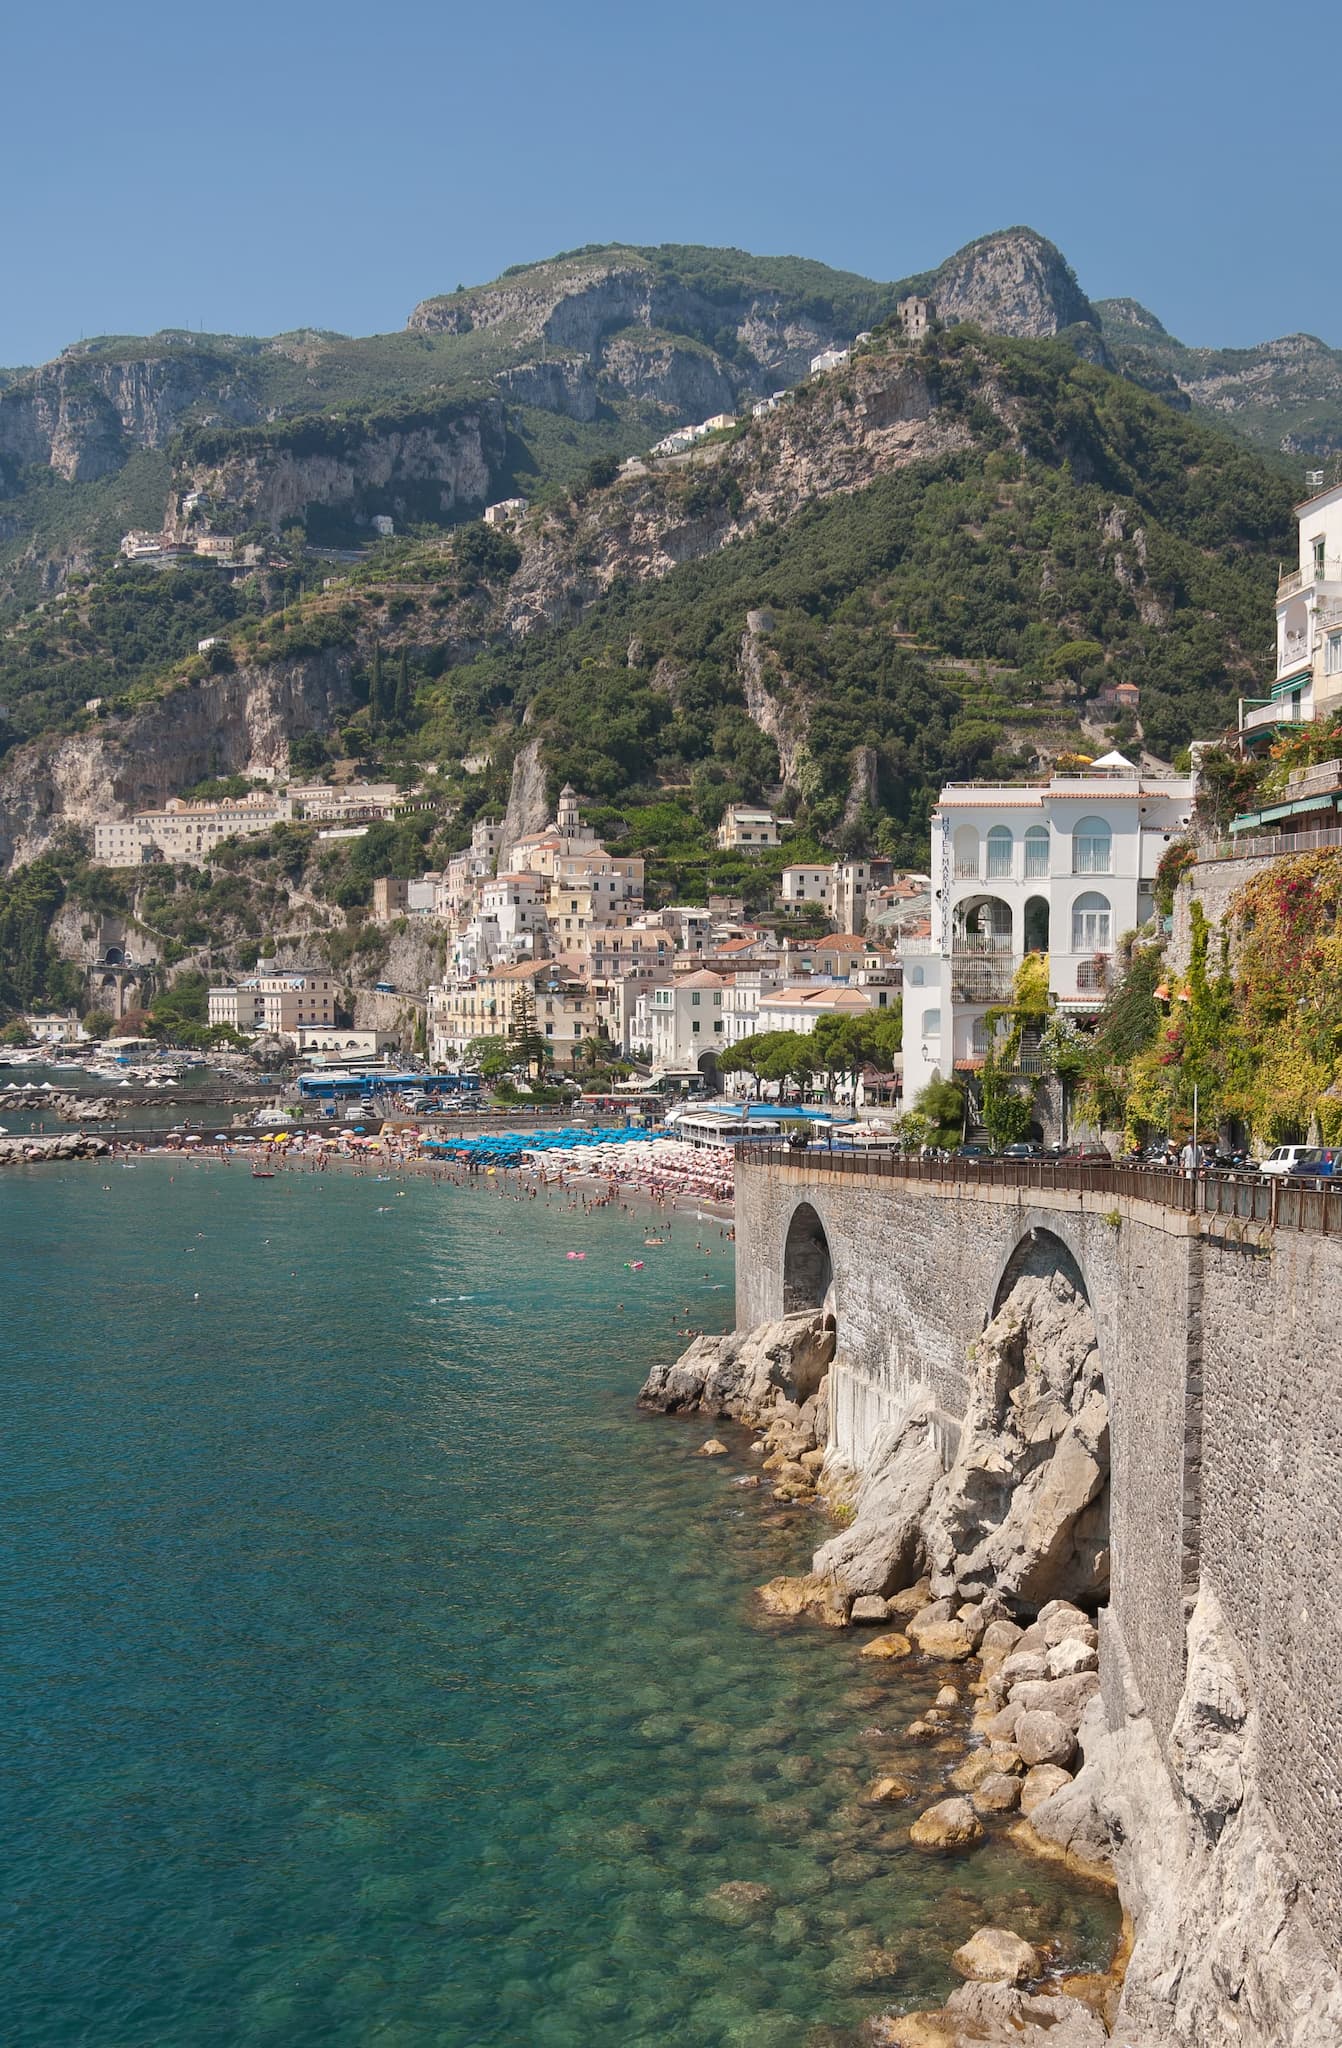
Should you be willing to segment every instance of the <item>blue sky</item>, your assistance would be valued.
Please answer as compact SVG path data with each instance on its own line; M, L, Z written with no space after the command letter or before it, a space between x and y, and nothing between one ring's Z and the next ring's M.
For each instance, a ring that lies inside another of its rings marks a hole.
M213 9L69 0L55 10L10 9L2 52L5 116L0 128L0 364L41 360L82 333L150 331L166 324L262 334L308 324L362 333L400 327L418 298L587 241L694 241L801 254L886 279L929 266L977 234L1023 221L1059 243L1091 296L1136 295L1186 341L1237 346L1302 328L1342 345L1342 275L1331 254L1339 165L1335 125L1310 84L1334 77L1342 50L1342 9L1320 8L1284 58L1274 15L1260 7L1043 0L764 5L684 0L672 8L594 0L510 0L507 6L402 0L390 7L237 0Z

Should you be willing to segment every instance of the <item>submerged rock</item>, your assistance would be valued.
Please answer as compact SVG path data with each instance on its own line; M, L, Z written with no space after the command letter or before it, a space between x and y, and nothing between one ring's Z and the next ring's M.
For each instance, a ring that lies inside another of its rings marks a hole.
M913 1788L909 1780L893 1775L877 1777L862 1795L863 1803L869 1805L881 1805L897 1803L911 1796Z
M704 1457L715 1457L728 1455L728 1446L716 1438L710 1438L701 1446L697 1455Z
M902 1659L912 1654L912 1645L906 1636L897 1632L892 1632L877 1637L866 1643L859 1654L863 1659L886 1660Z
M773 1909L775 1895L769 1886L758 1882L738 1880L722 1883L702 1901L702 1909L711 1917L731 1926L743 1926L760 1919Z

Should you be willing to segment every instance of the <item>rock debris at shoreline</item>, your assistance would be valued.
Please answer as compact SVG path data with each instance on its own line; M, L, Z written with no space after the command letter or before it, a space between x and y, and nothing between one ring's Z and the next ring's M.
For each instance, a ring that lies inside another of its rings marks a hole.
M71 1160L101 1158L111 1153L113 1145L104 1137L78 1132L54 1135L31 1134L22 1136L0 1138L0 1166L34 1164Z
M922 1403L877 1442L860 1483L827 1452L835 1319L821 1310L789 1315L753 1330L698 1337L678 1359L651 1371L639 1397L644 1408L739 1421L757 1432L748 1454L760 1461L759 1484L784 1508L823 1502L842 1526L815 1554L809 1574L772 1580L758 1591L765 1612L780 1620L810 1620L835 1629L875 1629L860 1654L877 1665L945 1667L957 1675L904 1731L905 1740L934 1746L941 1791L910 1816L906 1839L922 1855L970 1855L990 1834L1006 1835L1019 1849L1059 1860L1082 1879L1114 1885L1108 1834L1074 1768L1085 1751L1087 1718L1099 1715L1098 1637L1092 1614L1108 1583L1108 1417L1090 1311L1065 1278L1026 1267L974 1350L966 1415L949 1465L938 1446L934 1414ZM863 2035L876 2048L1101 2048L1118 2003L1117 1975L1058 1981L1055 1961L1008 1927L987 1926L957 1951L951 1965L968 1980L939 2011L873 2017ZM913 1797L909 1782L887 1767L869 1786L866 1802L884 1805ZM939 1766L948 1739L959 1758ZM974 1704L967 1727L961 1686Z

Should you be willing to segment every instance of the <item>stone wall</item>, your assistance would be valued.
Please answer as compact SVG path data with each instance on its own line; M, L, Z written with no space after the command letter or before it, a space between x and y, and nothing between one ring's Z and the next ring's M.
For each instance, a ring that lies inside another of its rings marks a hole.
M1251 1232L1242 1240L1213 1217L1193 1217L1133 1198L831 1172L800 1163L738 1169L738 1323L751 1326L782 1313L787 1229L799 1202L810 1202L825 1229L833 1268L838 1350L831 1381L832 1445L860 1470L878 1431L930 1394L943 1414L948 1444L965 1401L965 1353L993 1312L1012 1256L1032 1231L1052 1233L1080 1267L1095 1319L1112 1419L1112 1591L1103 1631L1120 1649L1165 1758L1185 1682L1187 1620L1200 1587L1214 1592L1249 1671L1265 1730L1256 1790L1296 1864L1317 1934L1331 1947L1342 1938L1342 1693L1333 1674L1342 1591L1342 1419L1336 1330L1342 1318L1342 1243L1309 1234ZM1111 1715L1122 1719L1121 1688L1105 1688Z
M1238 889L1276 863L1274 859L1262 856L1242 859L1203 858L1190 867L1175 892L1172 929L1165 960L1173 976L1185 975L1190 964L1192 939L1192 903L1196 899L1212 927L1219 927L1223 921L1231 899Z
M1334 1953L1342 1943L1342 1689L1338 1681L1339 1596L1342 1591L1342 1413L1338 1400L1342 1249L1335 1239L1281 1232L1270 1248L1250 1249L1204 1240L1204 1405L1201 1537L1203 1575L1213 1585L1250 1671L1266 1738L1261 1747L1258 1777L1263 1798L1299 1869L1313 1927Z

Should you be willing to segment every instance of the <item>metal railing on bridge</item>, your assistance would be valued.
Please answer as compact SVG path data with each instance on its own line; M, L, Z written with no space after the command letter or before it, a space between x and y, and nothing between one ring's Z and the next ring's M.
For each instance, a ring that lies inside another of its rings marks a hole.
M748 1141L735 1149L738 1168L760 1165L787 1165L818 1174L919 1183L956 1184L969 1193L983 1186L1125 1197L1244 1225L1342 1236L1342 1185L1206 1170L1190 1171L1120 1164L1107 1166L1079 1160L936 1159L871 1148L855 1149L815 1144L804 1147Z

